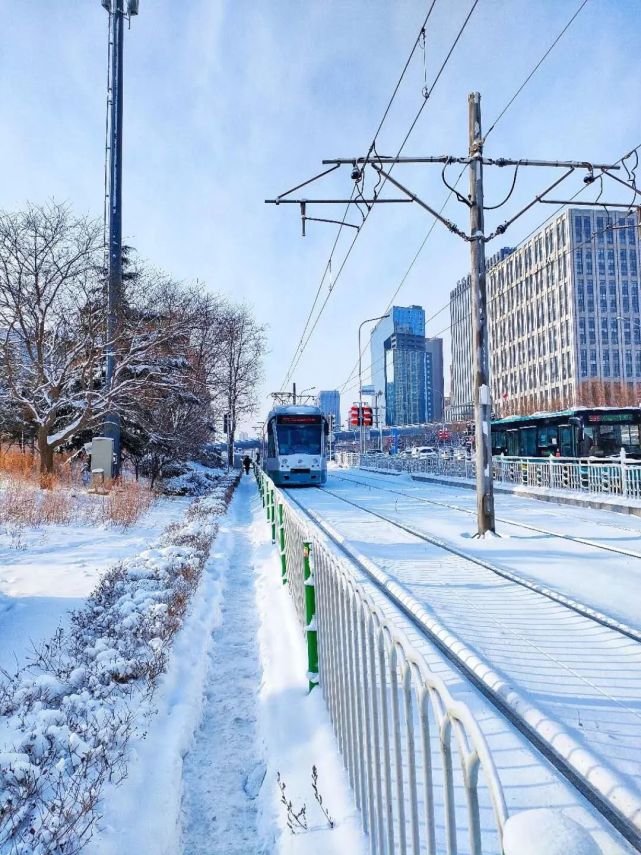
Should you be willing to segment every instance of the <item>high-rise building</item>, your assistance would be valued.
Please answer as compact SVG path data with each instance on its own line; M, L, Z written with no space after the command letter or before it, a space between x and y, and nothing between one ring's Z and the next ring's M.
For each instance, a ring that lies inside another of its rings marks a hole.
M641 384L641 319L639 297L639 236L634 217L600 209L570 208L551 220L490 272L488 280L492 393L497 414L585 405L615 405L638 403Z
M447 415L449 421L467 421L473 418L472 366L473 362L471 316L471 276L469 275L458 281L456 287L450 294L451 363L450 369L451 375L451 401ZM486 261L488 272L514 250L505 246Z
M392 307L389 316L378 322L371 335L370 349L372 384L376 393L382 393L386 425L399 425L423 423L441 418L443 401L442 341L425 339L425 313L422 307L414 305L409 307Z
M641 389L641 328L639 258L641 248L635 217L601 209L570 208L559 214L488 271L488 311L490 354L490 376L494 412L501 414L550 410L572 406L593 406L638 403ZM463 309L458 287L452 293L452 320ZM453 334L453 380L455 360L464 359L466 354L455 348Z
M341 422L340 409L340 392L337 390L324 390L319 392L317 399L317 404L325 416L333 416L333 424L336 430L340 429Z

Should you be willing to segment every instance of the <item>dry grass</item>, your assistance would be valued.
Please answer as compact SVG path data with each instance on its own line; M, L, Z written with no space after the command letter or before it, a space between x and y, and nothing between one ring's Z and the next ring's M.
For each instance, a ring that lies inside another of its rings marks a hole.
M70 524L93 525L107 524L124 529L134 525L149 509L157 497L144 486L134 481L120 479L107 495L89 495L78 482L79 474L61 458L57 463L56 471L50 475L42 476L39 471L39 458L28 452L23 453L15 449L0 451L0 524L14 531L20 528Z

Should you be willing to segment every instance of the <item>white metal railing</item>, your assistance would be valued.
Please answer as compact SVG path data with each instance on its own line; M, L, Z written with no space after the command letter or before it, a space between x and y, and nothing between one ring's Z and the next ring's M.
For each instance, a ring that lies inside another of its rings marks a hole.
M320 683L373 855L457 853L500 853L507 810L499 777L487 743L468 706L454 699L442 679L433 671L396 621L389 619L357 579L350 562L329 548L323 536L286 498L261 471L259 480L269 520L282 520L287 581L303 631L310 629L306 586L314 586L316 616L311 622L317 635ZM305 559L311 563L311 577L305 577ZM279 535L272 529L275 542L280 543Z
M554 490L568 490L591 494L618 496L628 499L641 499L641 463L627 459L624 454L617 458L608 459L596 458L537 458L497 456L493 457L493 476L495 482ZM475 478L475 460L469 457L453 458L432 457L421 458L381 455L362 455L341 452L337 457L338 465L386 471L421 473L470 479Z

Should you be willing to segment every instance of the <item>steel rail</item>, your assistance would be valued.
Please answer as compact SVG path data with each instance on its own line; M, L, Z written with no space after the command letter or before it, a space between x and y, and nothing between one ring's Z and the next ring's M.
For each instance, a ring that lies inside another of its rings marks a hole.
M626 813L616 806L574 766L569 757L590 769L592 775L601 764L566 733L559 741L558 722L551 722L548 716L536 708L487 666L473 650L451 634L424 610L407 589L346 543L342 537L316 512L307 507L288 491L288 497L333 544L358 567L377 588L414 624L467 679L553 766L637 851L641 853L641 812L639 794L630 791L626 784L619 780L612 784L612 772L607 773L609 787L628 808ZM482 562L456 550L325 489L321 487L321 491L433 544L478 564ZM555 742L565 743L568 756L563 755L541 731L551 728Z
M339 499L396 526L404 531L453 554L462 559L467 560L561 605L579 614L627 637L634 641L641 643L641 631L636 629L560 592L529 580L509 570L463 550L415 527L404 524L363 506L324 487L322 490ZM426 502L468 512L457 507L425 499Z
M497 516L495 520L528 530L610 552L641 560L641 553L626 549L605 544L575 535L564 534L525 523ZM448 503L409 494L404 492L381 487L382 490L409 498L428 504L444 507L474 516L476 512L472 510ZM359 482L355 479L333 474L338 479L371 487L373 484L363 481ZM624 530L633 532L635 530L629 528ZM641 538L641 532L636 532ZM364 471L377 471L368 469Z
M356 578L352 560L345 561L343 550L335 551L316 525L309 527L310 515L295 497L276 488L261 470L258 476L269 521L273 521L275 505L285 512L276 516L286 528L287 580L301 625L308 630L301 602L303 591L302 565L303 547L308 546L316 604L315 628L318 632L320 684L373 855L392 855L425 852L457 855L462 834L467 836L470 855L479 855L500 848L508 813L501 783L487 740L468 706L452 697L448 687L406 635L401 622L388 614L366 584ZM485 846L488 837L492 840L490 851ZM482 806L478 795L484 794Z

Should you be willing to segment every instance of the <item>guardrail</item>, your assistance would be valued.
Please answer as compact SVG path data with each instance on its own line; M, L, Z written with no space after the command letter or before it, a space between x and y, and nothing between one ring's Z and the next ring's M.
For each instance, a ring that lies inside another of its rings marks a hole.
M310 669L310 687L319 681L373 854L388 855L395 853L500 853L507 811L499 777L488 744L468 707L453 698L441 678L433 672L400 627L387 617L356 578L349 562L330 549L319 533L261 470L256 471L274 542L283 545L285 575L301 626L318 650L318 673ZM315 615L310 614L309 587L314 589ZM310 646L310 666L315 662Z
M590 494L616 496L641 500L641 463L629 460L622 454L621 457L605 460L601 458L534 458L497 456L493 457L493 476L494 482L556 490L570 490ZM417 458L381 455L361 455L350 453L340 453L337 457L338 465L388 471L420 473L463 478L473 480L475 476L475 460L467 457L459 459L437 457Z

